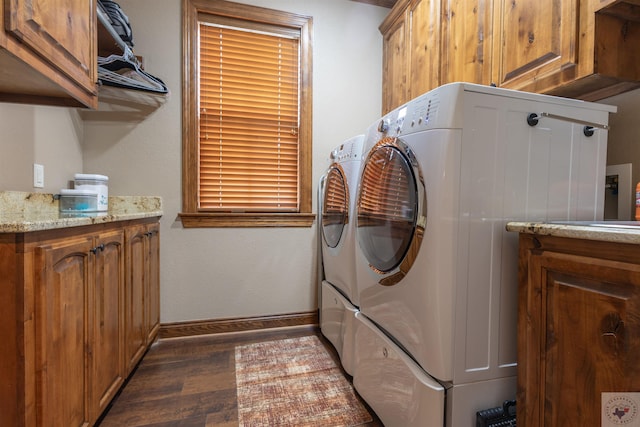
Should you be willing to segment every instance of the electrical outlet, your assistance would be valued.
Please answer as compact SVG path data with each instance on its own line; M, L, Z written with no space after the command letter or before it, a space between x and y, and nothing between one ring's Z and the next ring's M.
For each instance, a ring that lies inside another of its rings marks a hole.
M44 167L43 165L34 163L33 166L33 186L36 188L44 188Z

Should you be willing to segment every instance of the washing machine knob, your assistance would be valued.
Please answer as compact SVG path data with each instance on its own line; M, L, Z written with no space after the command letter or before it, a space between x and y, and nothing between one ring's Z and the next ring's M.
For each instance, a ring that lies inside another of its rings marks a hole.
M379 122L377 130L382 133L384 133L388 131L389 127L389 120L387 119L383 119Z

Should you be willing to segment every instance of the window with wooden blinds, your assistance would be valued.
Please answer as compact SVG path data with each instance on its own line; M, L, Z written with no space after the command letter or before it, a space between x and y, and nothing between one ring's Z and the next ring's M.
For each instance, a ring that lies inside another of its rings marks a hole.
M298 212L298 204L298 39L200 23L200 118L199 122L200 154L199 194L200 208L225 211L282 212Z
M312 18L305 16L221 0L214 1L183 0L183 44L185 53L183 103L183 210L179 215L184 227L235 226L311 226L316 216L312 215L311 148L311 57Z

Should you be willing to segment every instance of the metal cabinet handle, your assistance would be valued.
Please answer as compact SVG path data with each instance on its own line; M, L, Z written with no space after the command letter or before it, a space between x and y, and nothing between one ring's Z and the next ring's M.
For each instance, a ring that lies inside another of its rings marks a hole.
M104 251L104 244L101 244L89 250L95 255L99 251Z

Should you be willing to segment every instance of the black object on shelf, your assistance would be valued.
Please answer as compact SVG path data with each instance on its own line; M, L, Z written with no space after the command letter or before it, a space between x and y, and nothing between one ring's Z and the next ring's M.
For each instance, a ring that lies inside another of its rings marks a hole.
M516 400L508 400L503 403L503 406L479 411L476 414L476 427L509 427L516 426Z
M116 2L109 0L98 0L98 3L107 15L112 26L121 39L123 41L130 47L134 46L132 30L127 16Z
M99 52L102 56L98 55L98 79L100 84L120 88L130 89L164 95L168 94L169 90L162 80L145 71L132 49L133 43L133 35L128 18L117 3L110 0L99 0L97 11L98 20L111 38L118 49L114 52Z

